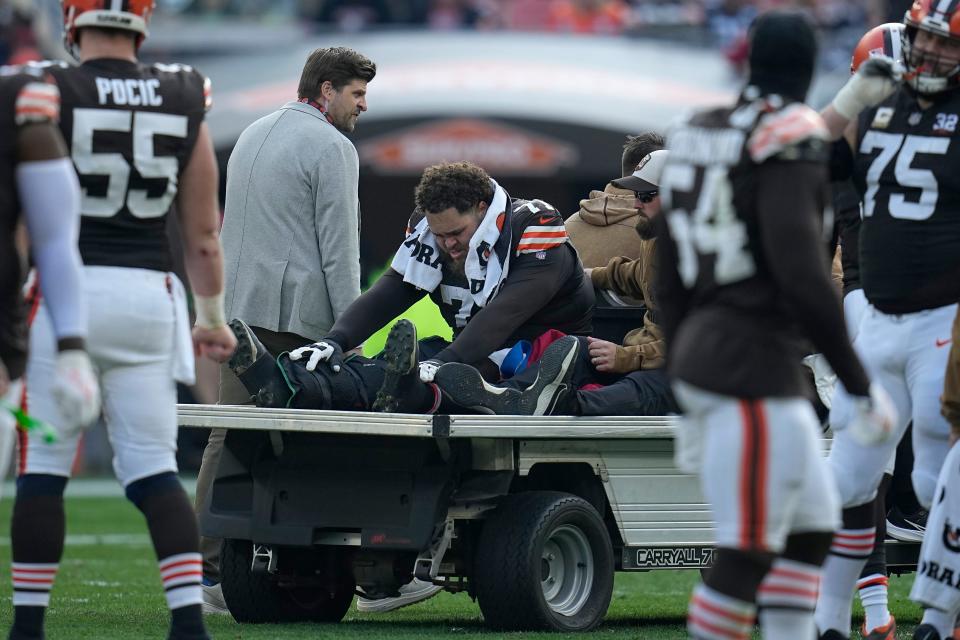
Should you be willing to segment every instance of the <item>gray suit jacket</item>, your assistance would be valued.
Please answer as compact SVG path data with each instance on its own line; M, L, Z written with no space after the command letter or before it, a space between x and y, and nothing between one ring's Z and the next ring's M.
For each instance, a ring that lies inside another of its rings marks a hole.
M249 324L275 331L295 333L310 339L321 338L360 292L358 170L358 155L352 143L311 106L291 101L275 112L256 121L242 133L229 159L224 221L221 234L225 260L225 308L228 319L238 317Z

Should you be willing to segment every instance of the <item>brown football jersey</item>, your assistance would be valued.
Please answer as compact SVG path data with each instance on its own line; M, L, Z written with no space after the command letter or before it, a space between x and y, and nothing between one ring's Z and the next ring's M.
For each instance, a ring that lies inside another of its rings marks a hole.
M40 68L0 67L0 357L14 380L23 374L26 357L27 333L21 289L23 275L22 258L15 247L14 236L21 215L15 172L18 161L17 143L21 127L39 123L55 123L59 116L59 92L49 76Z
M699 113L668 132L669 159L659 187L665 205L660 228L666 236L658 242L661 260L657 293L668 344L668 366L671 374L705 390L742 398L802 396L806 389L800 362L808 338L827 358L851 393L866 394L868 381L848 341L842 319L839 298L829 279L823 212L829 201L826 130L819 115L801 103L786 104L775 96L742 102L730 108Z
M75 67L54 63L47 67L59 86L62 98L61 127L79 177L82 192L80 244L81 257L86 266L114 266L170 271L171 259L166 232L166 218L176 198L179 177L188 162L210 102L209 80L189 66L174 64L145 64L115 59L95 59Z

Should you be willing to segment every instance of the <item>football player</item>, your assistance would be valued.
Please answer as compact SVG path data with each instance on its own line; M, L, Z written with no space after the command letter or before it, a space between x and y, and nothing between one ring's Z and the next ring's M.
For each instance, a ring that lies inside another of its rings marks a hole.
M85 346L87 319L80 292L82 277L77 241L79 222L79 187L57 124L60 107L59 90L47 75L37 70L27 74L13 67L0 68L0 397L6 406L0 408L0 480L5 478L16 431L10 409L19 405L22 398L22 377L25 371L27 339L26 311L21 293L23 271L14 238L21 212L29 230L31 252L40 275L39 281L48 304L54 335L48 350L56 353L55 378L51 381L62 413L81 426L93 421L99 413L99 389Z
M805 393L805 383L796 347L805 336L825 357L855 399L857 433L865 439L881 439L893 426L889 400L870 382L852 348L844 326L839 299L831 283L825 249L823 211L828 202L827 130L819 115L803 103L815 67L816 39L810 20L798 12L769 12L758 17L749 34L750 79L735 106L696 113L667 132L669 155L660 190L666 216L661 216L659 297L668 350L667 362L677 400L685 412L676 443L678 464L686 471L698 471L715 520L716 553L714 566L693 593L688 614L688 631L697 639L749 638L758 609L763 638L808 640L815 636L813 613L822 565L839 521L839 504L818 444L819 424Z
M218 232L217 167L204 115L210 104L209 84L201 74L185 65L139 64L136 51L146 35L153 0L62 0L66 46L78 56L79 66L52 63L44 67L60 88L62 107L60 124L82 187L80 249L85 275L84 294L90 319L88 350L98 370L108 431L114 452L114 470L130 500L145 516L157 557L171 619L170 638L207 638L201 615L201 563L197 525L190 501L176 476L176 381L193 382L193 350L218 360L230 356L236 343L223 318L223 267ZM50 321L42 306L32 325L26 387L31 408L38 417L60 428L60 440L47 446L31 435L22 442L20 475L11 529L15 615L11 638L42 638L44 613L63 549L65 523L62 497L76 452L79 433L65 428L64 417L52 401L50 381L54 363ZM164 220L176 200L183 236L186 267L193 288L197 320L191 336L183 287L172 273Z
M848 426L850 403L835 401L830 419L835 435L830 458L843 502L843 523L826 564L816 615L817 627L825 638L846 638L849 630L853 586L873 545L877 488L891 454L912 418L914 461L912 480L918 500L928 509L934 499L937 476L947 452L948 426L940 411L938 396L943 388L951 326L960 294L960 188L952 168L960 154L956 131L960 113L960 15L957 2L946 0L917 0L905 14L902 49L905 71L891 58L879 55L865 62L822 114L834 137L844 136L849 144L852 176L864 198L859 249L861 282L869 306L862 319L855 345L869 371L892 397L900 417L892 438L878 446L865 446L852 437ZM924 615L942 639L951 636L952 626L930 610Z

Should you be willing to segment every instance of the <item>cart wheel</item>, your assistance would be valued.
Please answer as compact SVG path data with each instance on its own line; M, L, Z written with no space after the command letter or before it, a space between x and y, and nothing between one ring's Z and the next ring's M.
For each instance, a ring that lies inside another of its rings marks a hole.
M532 630L585 631L597 626L604 617L612 595L614 566L611 542L603 520L592 506L581 498L566 493L538 491L507 496L483 526L474 565L477 597L486 622L495 628L507 630Z
M294 622L298 621L339 622L348 610L353 600L355 586L351 575L344 571L337 581L337 587L333 590L317 587L281 587L273 575L252 572L253 546L249 540L225 540L221 552L221 581L224 598L230 612L237 622L250 623Z

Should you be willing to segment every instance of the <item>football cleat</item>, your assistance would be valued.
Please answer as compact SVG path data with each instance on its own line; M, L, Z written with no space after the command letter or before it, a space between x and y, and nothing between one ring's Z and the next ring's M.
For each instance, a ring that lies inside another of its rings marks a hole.
M895 539L908 542L922 542L929 512L922 508L912 514L905 514L895 505L887 514L886 523L887 535Z
M952 636L947 638L942 638L937 630L931 624L921 624L916 627L912 636L913 640L953 640Z
M400 596L371 599L358 596L357 603L357 610L366 613L381 613L393 610L427 600L441 591L442 587L415 578L409 583L399 588Z
M891 615L888 623L882 627L878 627L868 632L867 631L865 625L861 625L861 633L863 640L895 640L896 636L896 623L895 618Z
M495 386L486 382L475 368L459 363L444 364L437 372L436 381L442 392L456 404L484 413L500 415L552 415L571 394L571 379L579 351L580 341L572 336L566 336L550 344L536 364L539 368L537 377L533 384L521 392L517 389Z
M417 334L415 324L402 318L391 327L383 351L383 357L386 363L384 380L372 406L373 411L386 412L397 412L400 407L404 388L409 388L405 382L419 381L417 349Z

